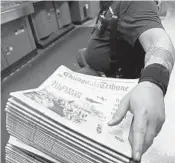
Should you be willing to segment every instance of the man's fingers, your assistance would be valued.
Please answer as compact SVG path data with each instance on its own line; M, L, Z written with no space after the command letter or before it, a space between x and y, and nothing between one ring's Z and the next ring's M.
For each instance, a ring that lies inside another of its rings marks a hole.
M148 133L148 131L145 137L145 140L142 152L142 154L146 152L148 149L153 143L154 137L155 139L155 134L151 133Z
M149 122L148 120L147 130L147 134L146 132L144 147L143 152L144 154L153 143L154 138L155 138L160 131L162 127L162 125L160 122L158 125L158 122L154 120L150 120Z
M152 121L148 121L147 127L147 131L145 136L145 140L143 150L142 152L145 153L152 144L154 139L156 135L156 126L157 124L156 123Z
M133 144L132 145L133 138L133 133L132 128L131 126L129 135L128 139L132 148Z
M129 108L129 94L127 95L122 99L118 108L114 115L112 121L111 119L108 123L109 126L113 126L119 124L125 116Z
M146 118L145 118L142 116L138 114L139 115L135 115L133 121L131 128L132 132L132 155L134 160L136 161L140 161L141 159L144 144L145 140L145 136L147 127L147 122Z
M165 121L165 118L161 119L163 120L158 120L156 124L157 124L156 129L156 133L155 138L161 130L163 125Z

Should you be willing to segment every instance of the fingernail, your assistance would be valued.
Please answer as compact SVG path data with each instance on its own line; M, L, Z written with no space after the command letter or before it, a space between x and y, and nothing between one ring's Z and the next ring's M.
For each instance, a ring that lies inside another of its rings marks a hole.
M140 152L137 152L135 156L135 160L140 161L141 156Z
M135 160L131 161L131 163L140 163L140 161L133 161Z

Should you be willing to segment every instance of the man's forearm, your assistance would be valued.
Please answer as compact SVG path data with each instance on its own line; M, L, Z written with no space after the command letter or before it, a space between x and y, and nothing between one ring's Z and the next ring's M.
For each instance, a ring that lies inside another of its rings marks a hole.
M166 67L169 71L171 73L174 64L175 58L175 50L172 42L170 38L164 29L159 28L155 28L146 31L143 33L141 35L139 39L146 53L145 58L145 67L146 67L152 64L157 63L162 65Z
M171 47L169 48L173 50L167 50L166 48L154 46L150 46L147 50L147 52L145 58L145 69L144 69L140 78L139 82L148 81L160 87L163 92L164 96L166 93L169 81L170 75L172 71L174 63L174 52L173 47L169 46ZM168 47L166 44L165 47Z
M158 86L162 89L164 96L166 92L168 86L170 75L172 71L174 63L175 57L175 51L172 43L171 40L167 34L163 29L152 29L148 31L147 31L141 35L140 40L143 47L146 53L145 58L145 66L144 70L143 70L140 78L139 83L142 82L147 81L153 83Z
M172 49L171 51L166 49L162 47L152 46L150 46L147 50L145 58L145 67L147 67L149 65L156 63L160 64L167 68L169 70L170 74L173 68L174 63L174 59L173 55L174 51Z

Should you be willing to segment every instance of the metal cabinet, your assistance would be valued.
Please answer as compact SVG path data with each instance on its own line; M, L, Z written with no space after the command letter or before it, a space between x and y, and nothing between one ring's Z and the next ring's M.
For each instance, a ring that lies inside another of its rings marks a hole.
M47 13L49 21L49 26L51 31L54 32L58 30L58 26L57 19L54 6L52 1L45 1L44 4L46 10L48 14Z
M89 11L90 9L89 16L91 18L95 18L98 14L100 10L100 5L99 1L89 1Z
M38 2L33 4L34 6L35 14L34 12L31 16L31 20L34 32L36 36L37 41L43 39L47 37L54 32L58 30L58 25L56 15L54 8L53 3L52 1L41 1L43 2Z
M1 50L1 71L8 67L8 64L3 52L2 48Z
M56 13L58 23L59 27L60 28L61 28L71 23L71 18L69 6L68 2L60 1L54 1L54 5Z
M165 17L167 12L167 2L164 2L162 1L159 6L159 15L163 17Z
M12 64L23 57L31 52L36 48L33 37L32 36L30 26L29 26L27 17L23 17L13 21L3 24L1 28L1 47L4 54L10 66Z
M70 4L71 17L72 21L72 22L77 23L81 23L88 19L90 16L89 2L87 1L72 1Z

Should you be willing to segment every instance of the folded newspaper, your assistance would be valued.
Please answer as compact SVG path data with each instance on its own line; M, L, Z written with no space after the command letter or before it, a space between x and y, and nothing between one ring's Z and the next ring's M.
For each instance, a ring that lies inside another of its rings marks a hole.
M48 155L54 159L61 162L82 163L99 163L103 162L107 163L126 162L130 162L131 158L131 149L128 138L132 116L129 112L121 123L114 127L108 127L107 122L112 118L118 107L121 99L137 84L138 80L134 79L116 79L101 77L96 77L77 73L72 71L64 66L60 66L42 85L35 89L10 93L11 96L8 101L6 107L6 126L9 133L18 139L32 147Z
M61 163L61 162L56 160L44 153L26 144L25 144L21 141L12 136L10 136L9 140L6 146L6 162L10 163L14 163L18 162L25 163L25 162L30 163Z

